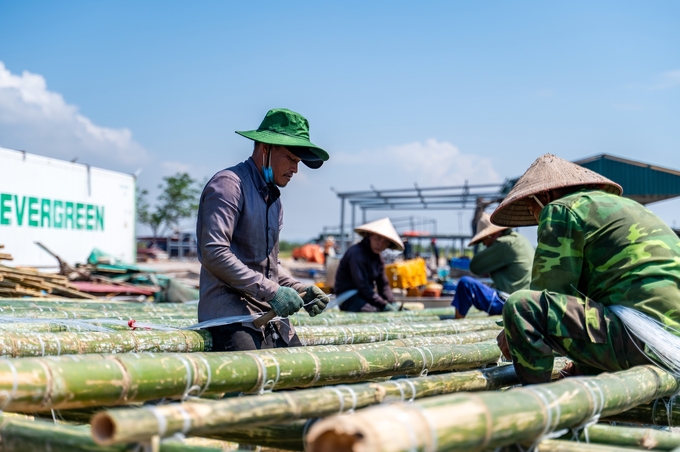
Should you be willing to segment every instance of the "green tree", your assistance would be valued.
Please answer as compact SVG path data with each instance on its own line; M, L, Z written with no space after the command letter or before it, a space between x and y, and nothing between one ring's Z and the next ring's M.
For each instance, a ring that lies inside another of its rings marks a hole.
M150 227L154 238L161 236L166 232L168 228L178 226L180 220L191 217L197 210L201 188L197 181L187 173L178 173L173 176L164 177L162 182L158 187L161 191L153 210L145 198L148 194L147 190L137 190L137 202L138 222Z

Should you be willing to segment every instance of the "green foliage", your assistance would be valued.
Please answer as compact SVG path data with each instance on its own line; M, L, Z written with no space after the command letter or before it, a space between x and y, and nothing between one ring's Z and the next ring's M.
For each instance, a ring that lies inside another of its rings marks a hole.
M191 217L197 211L199 198L201 191L200 185L187 173L177 173L173 176L163 177L163 183L157 187L162 190L153 209L146 199L148 190L137 190L137 202L138 222L151 227L154 238L162 235L169 227L177 226L180 220Z
M295 248L302 245L300 244L302 243L295 242L291 242L283 240L279 240L279 251L282 252L290 253Z

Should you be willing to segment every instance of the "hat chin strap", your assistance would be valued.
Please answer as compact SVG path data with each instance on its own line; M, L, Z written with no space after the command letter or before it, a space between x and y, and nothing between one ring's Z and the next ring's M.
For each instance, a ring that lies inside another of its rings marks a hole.
M536 202L540 207L542 210L545 207L543 203L534 195L531 195L531 196Z

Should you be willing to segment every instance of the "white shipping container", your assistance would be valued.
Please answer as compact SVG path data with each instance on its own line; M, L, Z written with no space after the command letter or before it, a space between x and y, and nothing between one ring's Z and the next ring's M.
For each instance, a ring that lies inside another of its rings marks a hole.
M11 254L14 258L10 265L49 267L58 265L56 260L34 243L39 242L71 264L85 261L93 249L97 248L126 262L134 262L136 258L135 231L136 211L135 176L45 157L0 147L0 244L6 245L2 252Z

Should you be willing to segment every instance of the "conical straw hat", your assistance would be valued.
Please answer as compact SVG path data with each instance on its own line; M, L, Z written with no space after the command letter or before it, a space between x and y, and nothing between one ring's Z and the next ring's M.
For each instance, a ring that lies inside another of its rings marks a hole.
M356 228L355 231L363 237L368 233L371 233L379 235L387 239L391 242L389 248L403 251L404 247L403 243L399 235L388 217L382 219L367 223Z
M529 212L524 201L528 197L547 191L560 188L594 184L604 186L601 190L621 196L623 191L620 185L597 173L551 154L544 154L535 161L518 181L502 202L491 215L491 222L497 225L513 227L518 226L530 226L537 225L537 221Z
M491 223L491 216L487 213L483 213L480 219L477 224L477 231L478 231L467 246L471 246L481 241L485 238L497 232L503 231L509 228L506 227L498 226Z

